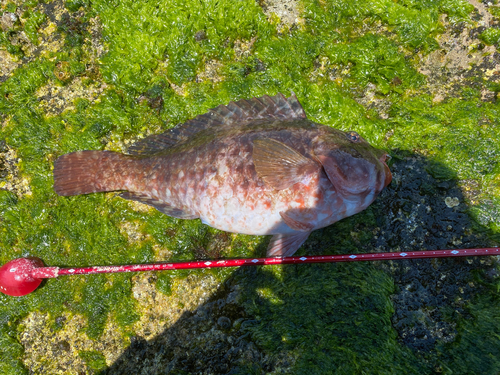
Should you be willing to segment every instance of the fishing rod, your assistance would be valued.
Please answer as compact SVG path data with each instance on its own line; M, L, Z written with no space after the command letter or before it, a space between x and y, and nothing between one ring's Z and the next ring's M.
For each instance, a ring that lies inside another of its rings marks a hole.
M412 259L454 257L479 256L487 256L500 255L500 248L475 248L473 249L463 249L405 252L370 253L360 254L326 255L317 256L252 258L209 260L204 260L180 262L165 262L144 264L80 267L66 267L44 266L43 261L35 257L27 257L15 259L0 267L0 292L12 296L23 296L34 292L45 278L54 278L65 275L86 275L91 274L151 271L187 269L233 267L288 264L348 262Z

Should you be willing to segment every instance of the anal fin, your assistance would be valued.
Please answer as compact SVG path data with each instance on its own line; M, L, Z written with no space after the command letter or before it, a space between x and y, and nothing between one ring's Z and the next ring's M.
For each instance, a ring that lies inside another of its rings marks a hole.
M184 211L180 209L176 208L172 206L167 203L156 200L144 195L133 193L127 191L119 194L120 197L129 200L135 201L146 204L153 207L159 211L169 216L181 219L195 219L199 216Z
M267 257L288 257L293 255L307 239L311 232L308 232L298 232L290 234L277 234L273 236L268 246L267 251Z

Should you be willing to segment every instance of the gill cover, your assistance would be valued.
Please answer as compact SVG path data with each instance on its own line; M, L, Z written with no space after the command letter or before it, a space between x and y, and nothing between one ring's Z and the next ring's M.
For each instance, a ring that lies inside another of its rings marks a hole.
M369 189L374 188L377 184L377 165L361 156L356 157L351 154L340 149L334 149L323 155L317 155L329 179L336 189L340 190L341 192L355 195L360 194Z
M315 155L322 165L330 181L339 192L343 193L344 198L354 195L366 194L364 192L373 192L377 194L391 181L391 174L385 163L387 155L383 150L376 149L372 146L357 133L353 131L344 132L336 129L326 128L324 132L314 140L314 151Z

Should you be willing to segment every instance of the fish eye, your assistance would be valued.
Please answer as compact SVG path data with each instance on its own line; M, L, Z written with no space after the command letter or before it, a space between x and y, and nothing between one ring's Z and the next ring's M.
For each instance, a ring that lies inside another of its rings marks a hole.
M356 143L360 141L360 137L358 133L354 131L348 131L346 134L347 138L351 141Z

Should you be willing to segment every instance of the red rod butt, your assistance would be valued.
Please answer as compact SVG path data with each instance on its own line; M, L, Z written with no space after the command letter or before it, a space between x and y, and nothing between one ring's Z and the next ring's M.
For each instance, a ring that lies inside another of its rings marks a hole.
M34 257L27 257L25 258L19 258L11 261L0 267L0 292L12 296L23 296L31 293L39 286L42 281L42 278L34 278L32 275L32 271L37 268L43 267L43 263L41 259Z

